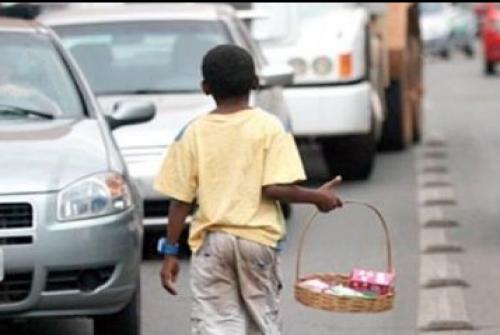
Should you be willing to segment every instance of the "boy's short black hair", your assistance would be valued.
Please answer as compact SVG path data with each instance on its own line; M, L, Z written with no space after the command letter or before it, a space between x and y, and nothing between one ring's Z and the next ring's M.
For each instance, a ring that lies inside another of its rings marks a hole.
M257 80L254 61L249 52L242 48L234 45L219 45L208 51L203 58L202 66L203 80L208 86L213 97L217 99L244 96L249 94L250 90L256 88Z

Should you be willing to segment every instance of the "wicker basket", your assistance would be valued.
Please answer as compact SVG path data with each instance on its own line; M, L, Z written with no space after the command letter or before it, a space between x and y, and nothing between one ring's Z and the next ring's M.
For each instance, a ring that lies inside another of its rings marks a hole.
M300 285L303 282L312 279L319 279L327 283L347 285L349 279L348 275L332 273L318 273L301 276L301 265L304 242L308 231L317 215L319 211L315 211L305 226L300 241L297 258L296 268L295 299L302 304L312 308L334 312L347 313L377 313L392 310L395 297L394 287L386 294L378 296L372 299L356 298L336 296L331 294L317 292ZM384 218L378 209L371 205L365 203L353 201L346 201L344 205L357 205L367 207L376 214L384 230L385 234L387 257L387 272L393 272L391 245L388 227Z

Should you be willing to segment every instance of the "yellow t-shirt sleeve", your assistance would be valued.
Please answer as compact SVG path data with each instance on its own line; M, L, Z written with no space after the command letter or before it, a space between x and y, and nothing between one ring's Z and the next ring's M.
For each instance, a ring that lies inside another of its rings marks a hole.
M286 132L283 127L279 127L271 136L267 150L264 164L263 181L261 185L290 184L307 179L304 170L300 155L293 136L290 132Z
M180 140L175 141L170 147L168 152L155 179L154 185L154 189L170 198L189 203L193 202L196 196L197 186L197 174L195 161L189 139L183 136Z

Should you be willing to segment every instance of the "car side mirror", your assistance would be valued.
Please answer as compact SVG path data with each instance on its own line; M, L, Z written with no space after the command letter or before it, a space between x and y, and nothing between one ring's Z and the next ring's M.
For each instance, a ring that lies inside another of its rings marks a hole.
M106 116L106 118L111 129L112 130L123 126L147 122L153 119L156 113L156 108L154 104L150 102L134 101L124 101L116 103L111 114Z
M293 68L287 65L269 65L264 67L258 76L259 80L259 86L263 88L267 88L277 86L287 86L293 84L294 74Z

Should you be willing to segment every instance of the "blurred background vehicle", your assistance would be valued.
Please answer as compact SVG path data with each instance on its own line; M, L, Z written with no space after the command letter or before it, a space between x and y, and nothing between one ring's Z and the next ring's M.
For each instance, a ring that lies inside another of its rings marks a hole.
M441 56L443 58L449 58L452 49L453 19L454 11L451 3L431 3L424 2L419 4L420 14L420 27L425 47L425 51L429 54Z
M496 5L495 4L497 3L490 2L484 3L478 2L480 3L474 3L474 11L477 19L478 29L478 33L480 33L482 29L482 25L485 17L488 12L492 9L494 9Z
M82 69L105 112L109 113L116 109L117 102L126 99L136 99L154 102L158 111L154 120L144 124L117 130L114 135L128 165L131 174L139 185L144 201L146 227L164 229L168 212L168 200L153 189L153 180L160 167L165 152L183 127L199 115L207 113L215 107L212 99L201 92L201 73L200 66L203 54L215 45L228 43L239 45L250 51L255 59L262 88L254 93L251 98L254 104L278 116L285 124L289 124L289 113L280 88L293 80L293 70L285 64L269 64L247 32L246 28L229 6L206 4L149 4L120 6L112 8L101 8L60 11L43 15L39 19L53 27Z
M422 133L423 62L423 49L419 21L418 3L363 3L369 9L371 18L371 27L377 38L378 51L374 52L381 59L378 63L381 81L377 84L385 89L385 100L387 113L382 132L380 147L384 149L395 150L403 150L420 141Z
M376 149L384 118L383 105L376 89L370 81L370 44L369 19L367 11L358 5L349 3L252 3L251 8L257 12L267 13L268 17L254 20L252 24L252 33L262 46L265 54L270 60L290 64L295 70L294 83L285 89L285 98L290 107L293 132L299 141L314 142L321 145L323 155L331 175L340 174L346 179L365 179L369 177L375 160Z
M154 117L154 106L146 103L123 103L106 121L85 81L52 32L34 22L0 18L0 155L3 159L0 167L0 318L61 317L90 317L94 319L94 334L109 334L113 332L132 335L140 334L139 287L142 234L142 204L138 191L129 177L121 156L111 136L107 121L113 129L124 125L146 121Z
M254 36L260 40L266 54L271 58L289 62L296 70L295 84L284 91L291 108L293 129L297 137L306 141L314 141L322 145L323 153L332 173L341 173L352 179L367 178L372 167L377 143L383 148L401 150L420 139L421 127L422 65L420 33L418 23L419 14L415 3L363 3L363 6L352 4L330 4L232 3L235 7L240 9L243 16L254 18L251 23ZM344 61L350 57L352 61L351 75L344 73ZM352 81L353 76L359 79Z
M473 57L475 53L475 41L478 31L478 26L477 19L470 5L463 3L453 3L452 9L451 22L452 28L451 37L453 48L462 52L469 57Z
M485 74L490 75L495 73L496 64L500 61L500 6L496 2L495 4L488 6L486 11L483 14L481 36L484 53L484 70Z

